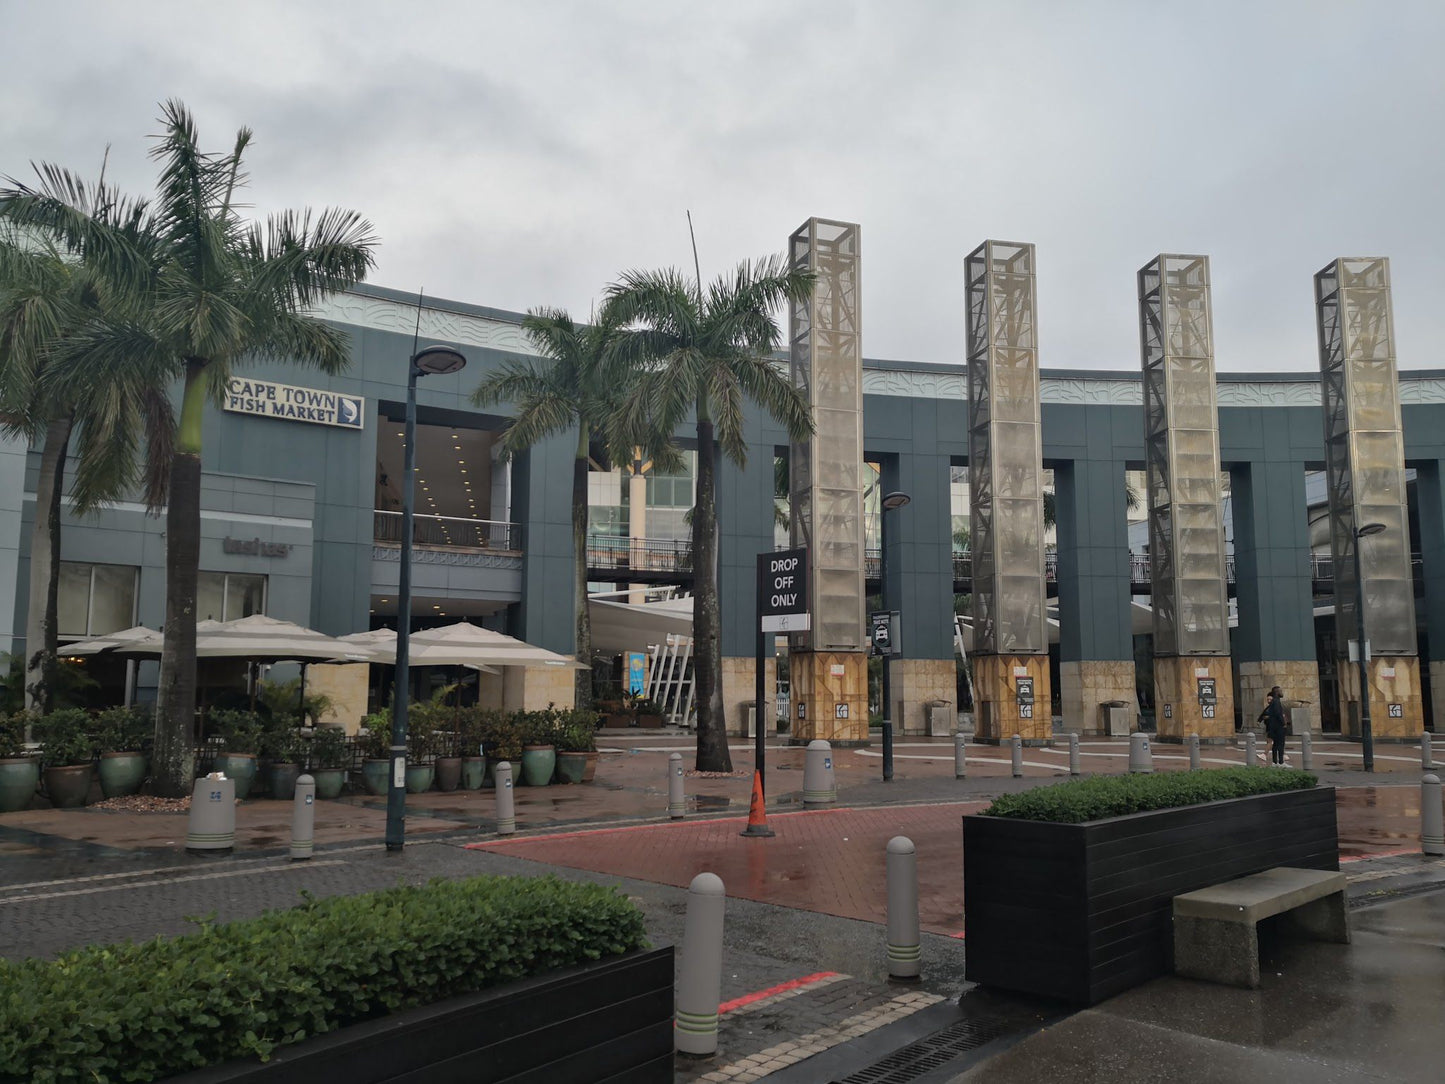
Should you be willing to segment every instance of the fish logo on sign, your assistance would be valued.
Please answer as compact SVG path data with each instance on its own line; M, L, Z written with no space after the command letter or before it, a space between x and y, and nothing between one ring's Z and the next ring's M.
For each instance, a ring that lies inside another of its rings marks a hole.
M355 427L360 427L361 419L359 403L355 400L344 397L338 397L338 424Z

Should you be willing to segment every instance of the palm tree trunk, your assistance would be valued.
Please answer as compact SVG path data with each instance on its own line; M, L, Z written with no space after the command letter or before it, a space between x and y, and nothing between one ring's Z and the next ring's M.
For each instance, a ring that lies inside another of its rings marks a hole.
M698 715L696 770L730 772L732 767L727 741L725 713L722 698L716 490L716 445L705 399L698 403L697 491L692 526L692 549L694 569L694 677Z
M199 556L201 466L201 420L206 397L205 363L193 359L187 362L183 403L171 467L167 523L167 589L163 649L160 667L152 777L157 794L179 798L190 793L194 767L193 733L196 698L196 598Z
M587 668L575 671L575 707L580 710L591 710L593 702L592 687L590 617L588 606L587 573L587 534L589 511L588 491L589 443L589 428L587 422L579 422L579 439L574 463L572 497L572 526L574 553L574 591L575 649L577 661Z
M58 590L61 532L60 518L68 443L74 422L73 411L52 419L46 428L37 487L35 518L32 530L26 638L25 702L27 709L42 714L52 711L58 640Z

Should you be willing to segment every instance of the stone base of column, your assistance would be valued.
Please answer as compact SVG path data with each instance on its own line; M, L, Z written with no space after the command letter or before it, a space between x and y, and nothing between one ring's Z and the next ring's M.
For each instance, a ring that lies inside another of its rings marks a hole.
M1311 660L1270 660L1239 663L1239 686L1237 695L1243 728L1262 734L1265 726L1256 720L1266 704L1269 691L1275 684L1281 687L1286 705L1291 711L1294 724L1292 733L1302 733L1304 728L1298 724L1307 717L1309 731L1313 737L1322 737L1318 662Z
M1139 712L1134 661L1130 660L1100 660L1066 661L1060 663L1061 711L1064 729L1069 732L1092 736L1106 735L1108 730L1100 705L1112 701L1125 701L1132 729L1136 726Z
M721 683L727 733L734 736L746 736L747 711L755 702L755 657L722 657ZM776 659L765 657L765 735L776 734Z
M794 652L790 653L789 672L793 707L789 741L804 743L821 739L835 744L866 745L869 741L868 698L868 655L863 652Z
M1007 743L1017 733L1026 745L1044 745L1052 742L1052 715L1050 679L1047 655L975 655L972 659L977 706L975 740L987 744ZM1034 702L1026 707L1017 700L1017 678L1021 676L1033 678Z
M574 708L576 690L574 672L571 668L540 666L523 667L509 666L503 669L503 706L505 710L541 711L553 706L562 709Z
M920 659L902 658L891 661L891 680L893 703L893 721L896 734L928 735L928 705L937 701L948 704L949 716L957 722L957 675L954 659Z
M1155 656L1154 663L1157 740L1165 742L1183 742L1192 734L1198 734L1202 741L1222 742L1232 739L1235 733L1234 716L1234 694L1230 658L1226 656ZM1204 714L1209 708L1199 702L1198 680L1211 677L1215 683L1216 700L1209 715Z
M1371 659L1368 664L1370 689L1371 729L1374 740L1407 741L1417 739L1424 729L1423 700L1418 657L1380 656ZM1342 736L1358 740L1360 736L1359 713L1358 664L1342 659L1338 664L1340 691Z

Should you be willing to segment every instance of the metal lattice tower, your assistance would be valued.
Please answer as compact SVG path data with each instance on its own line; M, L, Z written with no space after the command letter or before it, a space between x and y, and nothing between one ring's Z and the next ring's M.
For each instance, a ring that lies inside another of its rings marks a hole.
M1155 655L1160 656L1228 655L1230 649L1216 395L1213 350L1209 259L1205 256L1161 254L1138 271L1145 418L1146 458Z

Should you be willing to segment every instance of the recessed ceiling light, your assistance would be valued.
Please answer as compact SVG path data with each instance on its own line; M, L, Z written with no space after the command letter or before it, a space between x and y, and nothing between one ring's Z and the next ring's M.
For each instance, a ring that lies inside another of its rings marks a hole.
M434 610L439 609L439 606L437 605L433 605L432 607Z
M460 472L460 473L465 474L469 473L468 472L464 467Z

